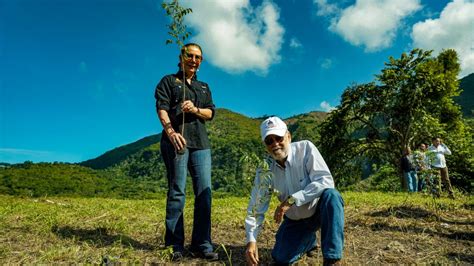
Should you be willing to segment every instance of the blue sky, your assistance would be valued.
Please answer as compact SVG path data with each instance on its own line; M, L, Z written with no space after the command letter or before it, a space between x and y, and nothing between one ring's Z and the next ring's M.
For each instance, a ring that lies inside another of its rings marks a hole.
M160 6L161 1L137 0L0 0L0 162L18 163L26 160L78 162L99 156L106 151L162 131L154 107L154 88L163 75L177 71L177 45L165 45L169 20ZM341 93L349 84L370 82L383 67L389 56L399 57L401 53L416 47L435 50L435 54L445 48L455 48L461 57L462 76L474 71L474 4L472 0L443 1L439 0L344 0L340 1L320 0L219 0L187 0L181 2L195 11L185 19L192 34L191 40L202 44L205 59L197 76L210 85L216 106L254 117L271 114L285 117L316 110L327 111L338 105Z

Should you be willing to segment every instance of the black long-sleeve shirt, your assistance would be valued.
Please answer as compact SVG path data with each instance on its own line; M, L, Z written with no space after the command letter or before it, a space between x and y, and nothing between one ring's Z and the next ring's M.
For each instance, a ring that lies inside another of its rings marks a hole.
M406 155L401 158L401 167L404 173L405 172L409 172L415 170L415 165L413 161L413 157L410 155Z
M164 76L157 86L155 91L156 107L156 111L163 110L167 111L173 128L177 132L182 132L182 117L183 113L181 109L181 104L183 101L183 75L180 70L178 73ZM202 149L206 149L210 148L210 144L205 126L205 120L191 113L185 113L185 125L184 136L188 148ZM186 82L186 100L191 100L197 108L205 108L213 110L211 120L215 114L215 106L213 103L212 96L208 84L197 80L195 75L190 84ZM163 129L162 138L169 141L167 135Z

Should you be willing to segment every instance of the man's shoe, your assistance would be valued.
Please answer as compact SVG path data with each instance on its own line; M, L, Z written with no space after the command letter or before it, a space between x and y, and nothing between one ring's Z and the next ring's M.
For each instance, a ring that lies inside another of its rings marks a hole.
M171 257L171 261L177 262L182 261L184 257L182 252L178 251L176 251L172 253Z
M192 252L192 256L195 257L201 258L205 259L209 261L217 261L219 258L218 253L214 252L204 252L201 251L197 252Z
M201 256L207 260L212 261L217 261L219 258L218 253L214 252L202 252Z
M324 266L335 265L335 266L338 265L342 265L340 259L328 259L324 258L323 260L323 264Z

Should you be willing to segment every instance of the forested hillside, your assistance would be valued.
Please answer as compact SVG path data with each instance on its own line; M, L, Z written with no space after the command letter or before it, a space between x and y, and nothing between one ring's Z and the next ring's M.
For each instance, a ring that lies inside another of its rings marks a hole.
M461 109L465 117L474 117L474 73L472 73L467 76L463 78L459 81L459 86L462 91L460 95L460 96L455 98L456 102L461 106Z
M456 78L459 71L459 64L455 51L447 50L435 58L428 52L416 49L409 54L402 54L400 59L391 58L374 82L349 86L342 95L340 104L332 113L314 112L284 118L295 141L309 139L317 145L331 170L339 189L357 188L360 183L365 190L400 191L398 164L403 147L409 146L415 149L420 142L429 143L432 136L441 136L454 153L447 159L452 183L462 191L471 192L473 186L472 179L474 172L473 118L463 119L460 109L464 110L464 116L472 114L474 73L457 82ZM160 153L160 134L155 134L106 152L99 157L85 161L77 165L61 163L44 163L36 164L29 162L13 165L0 163L0 193L31 196L58 195L151 198L166 190L166 171ZM214 191L238 194L247 194L253 181L255 170L266 153L260 139L259 124L266 117L250 118L223 108L217 109L214 120L206 123L212 147L212 183ZM461 103L461 108L453 99Z
M11 165L5 164L0 170L0 193L6 194L36 196L49 195L72 195L114 197L139 197L154 198L158 194L162 194L166 187L166 172L160 151L160 142L161 134L156 134L106 152L99 157L83 162L78 165L58 163L46 163L34 164L30 162L22 164ZM213 189L218 192L230 192L234 194L247 194L253 181L255 167L264 156L265 151L260 139L259 126L263 118L250 118L226 109L217 109L215 119L207 124L209 135L211 141L213 162L212 179ZM327 114L320 112L313 112L292 117L287 120L290 129L294 134L294 139L309 139L316 141L319 135L317 128Z

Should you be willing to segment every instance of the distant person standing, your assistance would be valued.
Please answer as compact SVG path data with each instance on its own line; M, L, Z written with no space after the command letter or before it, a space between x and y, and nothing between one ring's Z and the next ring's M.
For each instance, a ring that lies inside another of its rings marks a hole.
M410 147L406 147L404 150L404 154L402 158L401 159L401 166L407 185L408 191L411 192L416 192L417 190L417 173L416 173L414 160Z
M454 193L450 181L446 162L445 155L450 155L452 154L450 150L442 141L439 137L433 137L432 140L432 145L427 149L434 154L433 159L430 165L435 169L439 170L439 172L442 181L446 187L450 196L450 197L454 197Z
M184 215L186 178L188 170L191 174L195 198L194 207L194 219L192 237L190 250L192 255L202 257L209 260L218 260L218 254L214 252L211 240L211 153L209 141L205 126L205 122L212 119L215 113L215 108L208 84L197 80L196 74L203 59L202 49L198 44L189 43L182 48L179 56L180 66L178 73L164 76L156 88L155 94L156 102L156 110L163 128L161 143L161 152L167 170L168 190L166 208L166 221L165 246L174 248L172 260L177 261L183 259L184 245ZM183 90L187 92L183 99ZM183 69L185 78L183 79Z
M413 155L416 167L417 176L418 180L418 189L417 187L418 192L422 192L426 187L426 186L430 184L429 172L430 168L430 163L426 160L428 159L426 155L427 149L427 145L424 143L420 143L418 150L415 151Z

